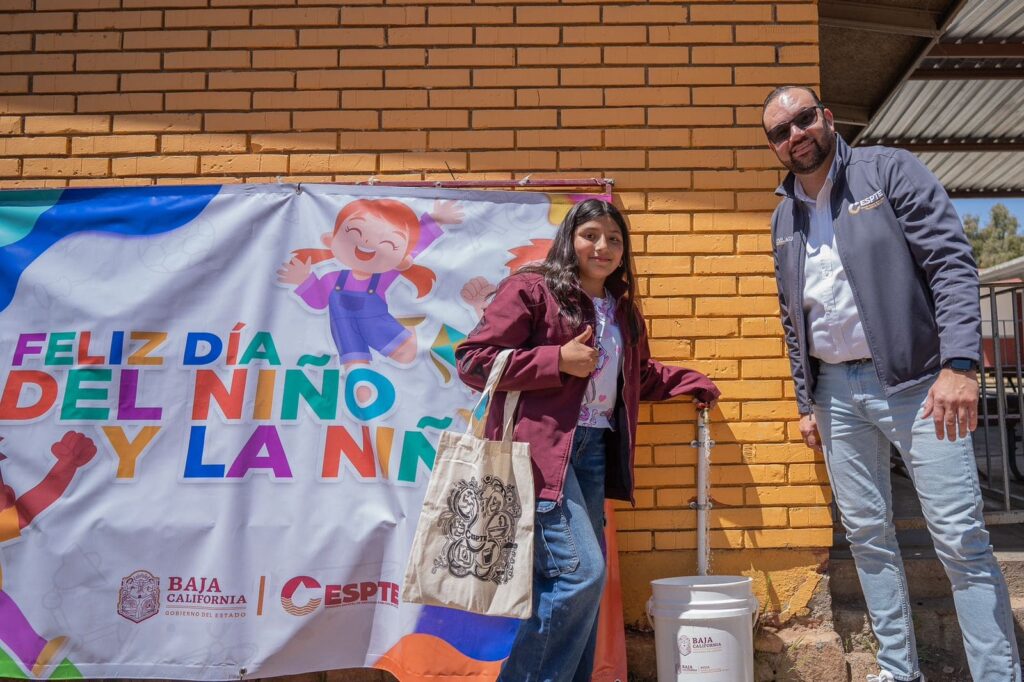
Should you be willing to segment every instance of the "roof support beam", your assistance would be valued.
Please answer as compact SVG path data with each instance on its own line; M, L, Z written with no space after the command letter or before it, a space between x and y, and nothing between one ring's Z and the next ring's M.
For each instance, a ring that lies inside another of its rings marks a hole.
M958 80L1019 80L1024 79L1024 68L973 68L966 66L962 68L919 68L912 73L908 80L939 80L943 81Z
M917 69L925 57L938 42L941 33L945 31L964 7L968 0L953 0L938 24L940 34L932 37L924 48L909 65L903 75L890 91L883 101L872 113L872 119L880 112L884 111L911 74ZM863 134L869 129L865 126L857 135L852 142L853 146L859 145Z
M1007 59L1024 58L1024 43L1004 43L990 42L968 43L947 43L939 42L928 52L927 59Z
M869 123L870 117L870 110L866 107L856 105L841 103L827 103L826 106L833 114L836 123L850 125L861 126L865 126Z
M848 28L929 38L937 38L941 33L938 14L922 10L865 2L856 2L849 0L822 0L819 4L819 22L821 26Z
M988 189L978 190L956 189L948 189L948 193L951 198L965 199L970 198L985 199L996 198L1019 198L1024 197L1024 188L1018 189Z
M1024 152L1024 138L965 138L957 139L910 140L903 139L863 140L861 144L868 145L883 144L887 146L902 148L915 153L948 152Z

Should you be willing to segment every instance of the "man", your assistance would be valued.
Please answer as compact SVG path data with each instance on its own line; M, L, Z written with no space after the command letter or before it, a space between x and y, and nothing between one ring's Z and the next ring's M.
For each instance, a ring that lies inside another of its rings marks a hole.
M782 319L798 401L801 434L809 447L823 452L835 498L848 537L879 648L880 673L868 677L869 682L921 680L903 565L893 529L889 473L890 443L899 448L919 497L938 555L950 579L971 673L977 682L1022 682L1007 586L990 548L970 437L977 424L980 315L977 269L957 214L939 181L910 152L882 147L851 149L835 131L833 116L811 89L786 85L773 91L764 102L763 123L770 146L790 173L776 192L783 197L772 218L775 265Z

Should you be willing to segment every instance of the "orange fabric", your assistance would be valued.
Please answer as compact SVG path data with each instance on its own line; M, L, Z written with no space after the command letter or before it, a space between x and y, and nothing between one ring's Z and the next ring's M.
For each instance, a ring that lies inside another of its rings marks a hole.
M598 636L594 671L592 677L592 682L625 682L627 678L627 664L622 603L622 599L613 504L606 500L605 507L606 524L605 533L607 552L607 581L600 610Z
M445 641L432 635L416 633L405 636L377 661L373 667L387 671L403 682L467 682L471 681L488 682L495 680L500 670L502 661L486 662L467 657Z

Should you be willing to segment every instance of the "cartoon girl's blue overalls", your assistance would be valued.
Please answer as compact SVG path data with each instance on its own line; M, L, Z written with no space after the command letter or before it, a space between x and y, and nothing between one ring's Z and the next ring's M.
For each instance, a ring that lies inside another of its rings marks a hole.
M339 274L328 300L328 306L332 335L342 363L357 361L367 361L371 359L370 349L376 349L381 355L390 356L412 333L404 327L389 313L387 303L376 293L381 275L373 274L365 291L346 290L345 285L351 271L343 270Z

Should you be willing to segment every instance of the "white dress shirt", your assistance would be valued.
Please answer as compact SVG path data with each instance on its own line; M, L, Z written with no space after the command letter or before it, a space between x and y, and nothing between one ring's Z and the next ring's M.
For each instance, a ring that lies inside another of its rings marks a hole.
M807 211L809 218L809 229L806 247L805 276L803 306L807 327L810 355L832 364L867 358L871 356L854 298L853 291L836 248L831 199L836 163L834 158L828 178L815 199L807 196L798 177L795 183L795 195Z

